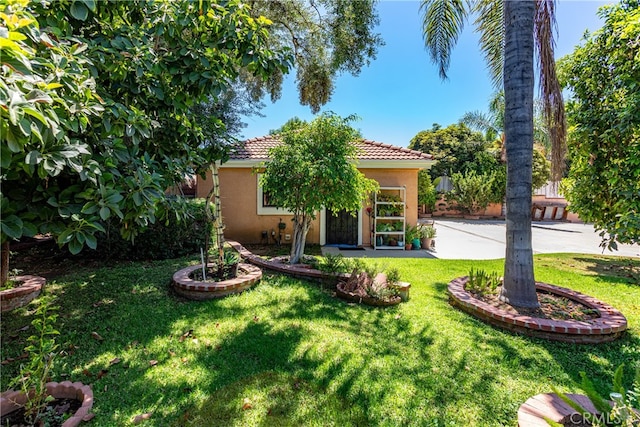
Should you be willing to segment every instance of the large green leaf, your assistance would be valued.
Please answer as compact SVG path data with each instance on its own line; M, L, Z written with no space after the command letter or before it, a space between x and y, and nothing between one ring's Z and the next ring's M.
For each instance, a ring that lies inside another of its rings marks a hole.
M2 233L9 237L14 239L18 239L22 236L23 232L23 222L20 218L15 215L9 215L7 216L3 216L0 222L0 229Z
M74 1L70 9L70 13L74 18L79 20L84 21L87 19L89 10L85 4L79 1Z

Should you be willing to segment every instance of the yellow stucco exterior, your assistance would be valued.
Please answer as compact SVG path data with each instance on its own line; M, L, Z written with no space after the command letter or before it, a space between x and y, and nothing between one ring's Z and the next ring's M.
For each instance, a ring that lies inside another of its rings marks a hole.
M283 232L283 243L291 243L284 239L285 235L292 235L292 215L272 214L259 214L258 209L258 175L254 173L252 168L246 167L234 167L223 165L219 170L220 187L223 221L225 225L225 237L246 244L253 244L264 243L263 232L267 232L269 243L276 243L271 234L279 235L278 224L281 218L287 227ZM418 169L403 169L361 168L360 171L368 178L376 180L382 187L395 186L404 186L406 190L406 224L411 225L416 225L418 217L417 192ZM307 243L324 244L324 213L320 213L312 225L307 237ZM370 238L371 220L365 212L366 204L359 214L362 218L359 233L359 241L367 247L371 244ZM211 177L209 173L205 179L198 178L196 197L206 197L212 186Z

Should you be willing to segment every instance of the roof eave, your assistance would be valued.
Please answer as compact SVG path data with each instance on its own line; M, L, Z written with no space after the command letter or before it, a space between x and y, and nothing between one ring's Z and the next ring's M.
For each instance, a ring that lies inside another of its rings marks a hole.
M361 160L357 162L358 168L383 169L421 169L430 168L437 161L430 159L417 159L415 160ZM219 167L226 168L251 168L259 166L270 159L231 159L223 164Z

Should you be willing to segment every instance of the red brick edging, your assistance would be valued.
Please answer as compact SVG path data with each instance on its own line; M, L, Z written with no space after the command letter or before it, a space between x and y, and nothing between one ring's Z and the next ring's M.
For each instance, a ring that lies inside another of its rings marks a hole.
M173 276L173 285L176 292L181 295L190 299L199 300L205 300L223 297L232 294L239 293L251 287L255 284L259 282L262 277L262 272L259 268L249 264L241 263L238 266L238 276L235 278L218 282L210 282L196 281L190 277L191 273L202 268L202 264L187 267L176 272Z
M64 381L60 383L54 382L50 382L46 384L47 393L57 399L74 399L81 402L81 406L73 415L62 424L62 427L75 427L81 424L88 415L93 405L93 394L90 386L79 382ZM26 402L26 396L20 391L9 390L0 395L0 416L3 416L22 408Z
M567 289L536 281L537 290L565 297L578 302L598 311L600 316L594 319L584 321L570 320L556 320L537 318L524 315L506 313L498 308L473 297L464 287L468 280L466 276L454 279L448 284L449 300L451 304L489 324L518 333L545 339L576 343L599 343L612 341L620 337L627 328L627 320L618 310L603 302L583 294Z
M545 417L553 421L561 424L568 421L577 424L583 420L583 415L571 407L554 393L547 393L534 396L529 399L519 407L517 415L518 423L518 427L547 427L550 425L545 421ZM579 405L589 414L598 414L598 412L588 397L578 394L566 394L567 397Z
M2 312L9 311L27 304L38 296L46 282L45 277L30 275L16 276L12 280L23 283L20 286L13 288L0 291L0 311Z
M348 279L351 275L342 273L340 274L331 274L310 268L304 264L293 265L265 259L252 253L236 241L226 240L240 254L242 258L255 265L292 276L294 277L322 281L330 280L334 287L340 279Z

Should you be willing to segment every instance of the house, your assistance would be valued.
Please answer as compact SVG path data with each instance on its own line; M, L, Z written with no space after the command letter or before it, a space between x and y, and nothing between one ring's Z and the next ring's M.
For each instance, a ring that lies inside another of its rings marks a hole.
M276 136L266 136L247 140L234 151L227 162L221 165L219 171L220 191L223 221L225 225L225 237L245 244L274 243L279 240L283 243L290 243L293 227L290 214L269 204L259 185L259 175L254 169L269 160L267 151L281 142ZM406 201L405 218L407 224L416 225L418 217L417 194L417 176L420 169L428 168L435 162L429 154L368 140L353 142L360 147L358 169L368 178L376 180L381 187L403 187ZM308 233L307 243L343 245L370 245L373 220L366 209L371 204L365 203L355 217L346 212L342 212L335 216L323 210L319 212ZM206 197L212 186L211 178L208 174L206 179L198 178L196 197Z

